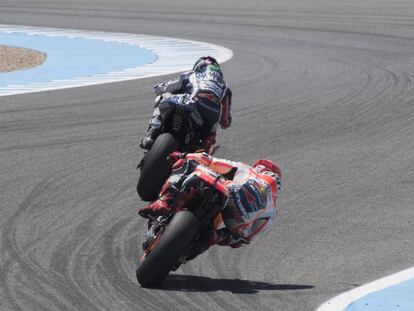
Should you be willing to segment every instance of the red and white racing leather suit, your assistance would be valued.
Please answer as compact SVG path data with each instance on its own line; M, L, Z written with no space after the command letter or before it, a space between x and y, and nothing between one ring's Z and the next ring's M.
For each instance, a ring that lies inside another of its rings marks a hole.
M204 153L195 153L185 155L187 160L194 161L206 166L220 174L228 174L232 169L237 168L233 178L224 183L229 192L229 201L223 212L223 221L227 228L233 233L249 241L257 234L270 227L271 219L277 214L277 199L280 188L280 180L281 176L272 172L259 173L253 167L241 162L237 162L216 158ZM168 182L172 182L179 179L173 173ZM174 166L177 168L181 165L177 162Z

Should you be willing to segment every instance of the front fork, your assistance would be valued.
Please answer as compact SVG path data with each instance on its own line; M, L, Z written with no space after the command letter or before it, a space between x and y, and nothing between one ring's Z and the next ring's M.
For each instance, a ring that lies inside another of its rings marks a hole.
M155 247L157 239L159 238L165 229L166 222L168 218L160 216L158 218L154 219L150 219L148 223L148 230L145 232L144 237L144 241L142 244L142 248L144 251L144 258L148 255L151 250Z

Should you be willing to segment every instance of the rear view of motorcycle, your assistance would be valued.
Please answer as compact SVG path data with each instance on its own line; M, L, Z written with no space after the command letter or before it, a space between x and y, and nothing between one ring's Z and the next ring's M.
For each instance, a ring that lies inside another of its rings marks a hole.
M138 166L141 171L137 186L137 191L142 200L147 201L151 201L156 199L160 191L163 184L168 177L170 166L168 159L168 155L177 150L183 152L193 152L202 148L200 138L199 129L204 122L196 109L193 102L184 101L178 102L174 100L169 100L167 95L163 93L163 97L159 99L168 110L161 129L161 133L155 140L150 150L145 153Z
M145 235L142 247L144 253L140 261L136 274L138 282L144 287L155 287L161 283L170 271L174 271L181 265L194 258L208 249L208 238L212 231L218 228L222 222L221 213L227 202L228 198L227 190L223 184L225 180L221 175L203 166L198 166L182 184L172 204L170 213L148 221L148 229Z

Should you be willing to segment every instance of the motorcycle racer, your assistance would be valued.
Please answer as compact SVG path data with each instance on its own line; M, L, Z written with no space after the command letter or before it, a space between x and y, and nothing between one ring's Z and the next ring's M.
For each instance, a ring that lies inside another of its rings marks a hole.
M198 59L191 70L170 81L161 83L154 86L154 92L158 95L162 95L170 92L172 96L162 97L158 96L146 135L140 142L141 149L150 149L155 139L160 133L162 127L163 117L167 115L171 106L166 103L171 101L176 103L194 105L202 118L202 123L200 129L202 142L206 150L215 143L216 130L218 123L224 129L229 127L232 119L230 110L231 106L232 92L223 78L223 74L217 60L210 56L206 56Z
M215 244L226 245L236 248L248 243L260 232L270 227L271 219L276 215L277 209L276 202L281 185L281 172L278 166L271 161L266 159L258 160L251 166L241 162L237 162L216 158L204 153L196 153L184 155L178 152L173 152L170 157L174 163L170 178L166 181L158 199L152 203L140 209L138 214L145 218L156 217L167 214L180 186L185 181L198 165L203 165L216 172L223 175L226 179L225 186L228 191L229 199L222 213L223 220L225 227L211 232L207 240L208 247ZM188 167L193 167L189 171Z

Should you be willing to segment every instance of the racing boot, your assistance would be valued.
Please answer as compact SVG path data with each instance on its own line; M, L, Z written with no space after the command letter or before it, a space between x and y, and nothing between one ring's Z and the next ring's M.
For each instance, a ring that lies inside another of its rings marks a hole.
M174 198L174 196L172 192L167 190L164 194L163 194L155 201L145 206L138 211L138 213L141 217L146 218L157 218L158 216L162 216L168 214L170 211L170 206Z
M156 128L154 128L150 126L147 131L146 135L141 141L139 145L142 149L149 150L152 146L156 138L159 134L160 130Z
M249 244L249 240L242 237L238 235L232 233L229 229L225 228L221 228L221 229L213 231L209 238L208 243L207 241L208 246L217 245L215 244L222 246L229 246L233 248L238 248L242 246L244 244Z

